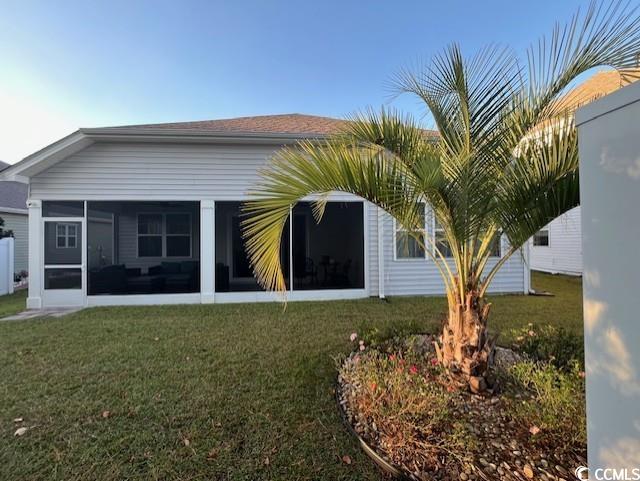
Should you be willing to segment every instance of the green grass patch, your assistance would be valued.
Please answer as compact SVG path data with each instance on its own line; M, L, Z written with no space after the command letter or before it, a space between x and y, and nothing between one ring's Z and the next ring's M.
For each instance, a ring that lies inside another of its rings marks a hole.
M25 310L26 308L26 303L27 291L25 288L13 293L13 294L0 297L0 318L2 318L16 314Z
M0 322L0 480L152 479L191 480L331 479L352 480L379 479L379 473L342 426L334 403L335 357L351 349L350 332L435 331L445 312L444 299L416 297L328 302L289 303L285 311L277 304L169 306L92 308L58 319ZM535 274L534 285L554 292L557 297L494 296L491 325L505 332L504 342L509 341L507 331L531 323L560 325L576 334L582 331L580 280ZM0 311L9 313L24 307L23 293L0 298ZM14 437L15 417L23 417L25 427L35 426L22 437ZM341 458L347 454L353 462L345 464Z

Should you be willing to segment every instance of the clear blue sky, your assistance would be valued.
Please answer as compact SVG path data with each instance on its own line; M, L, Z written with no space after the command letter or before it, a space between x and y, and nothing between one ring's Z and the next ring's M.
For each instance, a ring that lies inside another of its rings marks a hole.
M454 0L413 2L339 1L289 2L265 1L53 1L3 0L0 15L0 160L13 162L78 127L221 118L248 115L296 112L340 117L360 109L391 102L387 81L402 67L428 58L451 42L459 42L468 54L489 43L509 44L522 54L530 43L550 31L556 19L565 20L580 6L586 8L587 0L539 1L535 2ZM413 98L399 98L391 104L420 116L423 112Z

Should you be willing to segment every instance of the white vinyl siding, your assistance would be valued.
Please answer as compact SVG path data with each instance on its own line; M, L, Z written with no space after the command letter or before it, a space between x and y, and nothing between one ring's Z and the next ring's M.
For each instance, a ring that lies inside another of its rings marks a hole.
M28 270L28 216L24 214L8 213L0 212L0 216L5 222L3 229L13 231L14 239L14 271L17 273Z
M530 252L530 261L531 269L545 272L578 275L582 273L582 251L581 228L581 216L580 207L576 207L550 222L544 229L548 231L548 246L535 246L532 238Z
M264 166L278 147L261 145L163 144L159 143L96 143L60 162L31 178L31 199L126 200L242 200L258 179L258 170ZM386 295L443 294L443 285L436 268L429 259L412 259L408 261L394 261L393 219L384 213L384 238L383 245ZM378 270L378 210L369 204L365 210L368 220L365 224L367 244L365 249L368 259L367 287L369 295L375 296L379 293ZM493 292L523 292L524 264L517 253L503 268L494 281ZM137 236L137 224L135 216L130 225L121 225L121 235ZM197 257L200 246L193 246L193 258ZM148 259L137 259L138 264L149 265ZM136 252L130 252L131 257L136 257Z
M384 214L384 232L385 292L386 296L403 295L439 295L444 294L444 285L439 273L431 259L415 259L410 262L394 259L393 232L394 222L391 216ZM525 266L520 252L516 252L503 266L494 279L489 290L490 293L522 293L524 289ZM498 259L493 257L488 263L488 268L494 266ZM428 208L427 225L430 225L432 217ZM503 238L501 247L504 253L507 243Z

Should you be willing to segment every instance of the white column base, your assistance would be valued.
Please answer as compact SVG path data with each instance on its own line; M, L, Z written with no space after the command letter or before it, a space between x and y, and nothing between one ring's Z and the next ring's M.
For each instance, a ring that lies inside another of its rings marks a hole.
M41 297L28 297L26 301L26 305L27 309L41 309L42 307L42 301Z

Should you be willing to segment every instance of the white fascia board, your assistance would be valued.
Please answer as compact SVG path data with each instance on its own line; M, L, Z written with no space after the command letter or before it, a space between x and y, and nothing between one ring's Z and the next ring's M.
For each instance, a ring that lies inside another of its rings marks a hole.
M80 131L77 131L30 155L19 162L9 167L0 173L0 179L17 181L27 183L30 177L46 169L61 160L83 149L94 142Z
M79 131L94 139L102 141L127 141L150 142L173 142L196 143L259 144L292 144L302 140L318 140L327 139L326 135L312 134L307 135L301 134L251 132L215 132L203 130L164 129L109 128L87 128Z

